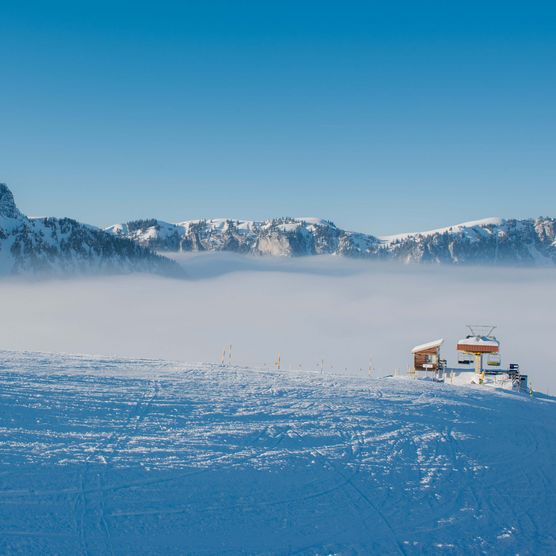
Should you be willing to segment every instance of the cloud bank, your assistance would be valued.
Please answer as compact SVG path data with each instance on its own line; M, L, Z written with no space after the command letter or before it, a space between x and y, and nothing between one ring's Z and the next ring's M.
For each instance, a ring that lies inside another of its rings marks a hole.
M269 367L280 352L283 368L317 369L324 363L325 372L366 372L370 356L378 376L407 369L411 346L437 338L445 338L444 354L452 365L456 362L455 342L466 333L466 323L495 323L502 346L503 364L518 361L536 388L556 392L556 359L552 345L556 321L556 269L451 268L434 266L406 266L324 257L301 259L271 259L213 253L180 257L190 279L184 281L145 276L129 276L34 283L0 282L0 333L2 349L66 352L197 361L219 361L224 344L233 344L233 363Z

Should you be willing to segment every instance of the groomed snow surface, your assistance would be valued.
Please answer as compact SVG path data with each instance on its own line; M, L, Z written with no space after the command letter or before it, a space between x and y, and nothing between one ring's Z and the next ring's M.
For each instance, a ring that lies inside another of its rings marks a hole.
M129 360L7 352L0 352L0 554L527 554L556 554L556 512L554 462L556 454L556 406L548 399L399 378L373 379L304 371L264 370L143 360Z

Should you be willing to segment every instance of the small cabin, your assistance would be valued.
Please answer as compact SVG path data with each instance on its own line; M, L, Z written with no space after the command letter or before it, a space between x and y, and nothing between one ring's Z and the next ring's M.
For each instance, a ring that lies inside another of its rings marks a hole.
M441 339L416 346L412 349L413 361L413 367L415 371L437 371L440 367L440 347L443 343L443 339Z

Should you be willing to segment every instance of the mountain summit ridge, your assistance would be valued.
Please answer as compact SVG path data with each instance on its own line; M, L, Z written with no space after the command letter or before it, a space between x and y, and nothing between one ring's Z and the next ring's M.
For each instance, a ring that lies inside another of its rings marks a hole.
M109 233L132 240L141 245L162 252L230 251L244 254L284 256L334 255L381 260L391 260L409 263L486 264L556 265L556 219L547 217L532 219L504 219L496 217L467 222L428 231L379 236L340 229L331 221L313 217L301 218L282 217L260 221L227 219L187 220L173 224L158 219L138 220L105 228Z
M29 218L20 212L7 185L0 183L0 274L35 274L40 273L71 274L148 272L182 277L185 271L175 262L159 253L225 251L243 254L293 257L317 255L331 255L374 260L400 261L405 263L539 265L556 265L556 219L547 217L524 219L489 218L426 231L379 236L342 229L329 220L313 217L283 217L264 220L202 219L171 223L156 219L137 220L111 226L103 230L66 218Z

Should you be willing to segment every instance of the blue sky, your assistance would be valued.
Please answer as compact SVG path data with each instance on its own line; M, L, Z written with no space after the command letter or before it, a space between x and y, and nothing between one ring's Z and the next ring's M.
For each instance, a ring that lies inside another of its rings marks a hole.
M22 210L32 215L70 216L99 226L150 215L171 221L203 217L262 218L281 215L323 216L344 227L380 234L421 229L494 215L512 217L556 215L556 8L552 2L351 2L347 1L121 2L1 2L0 7L0 180L9 183Z

